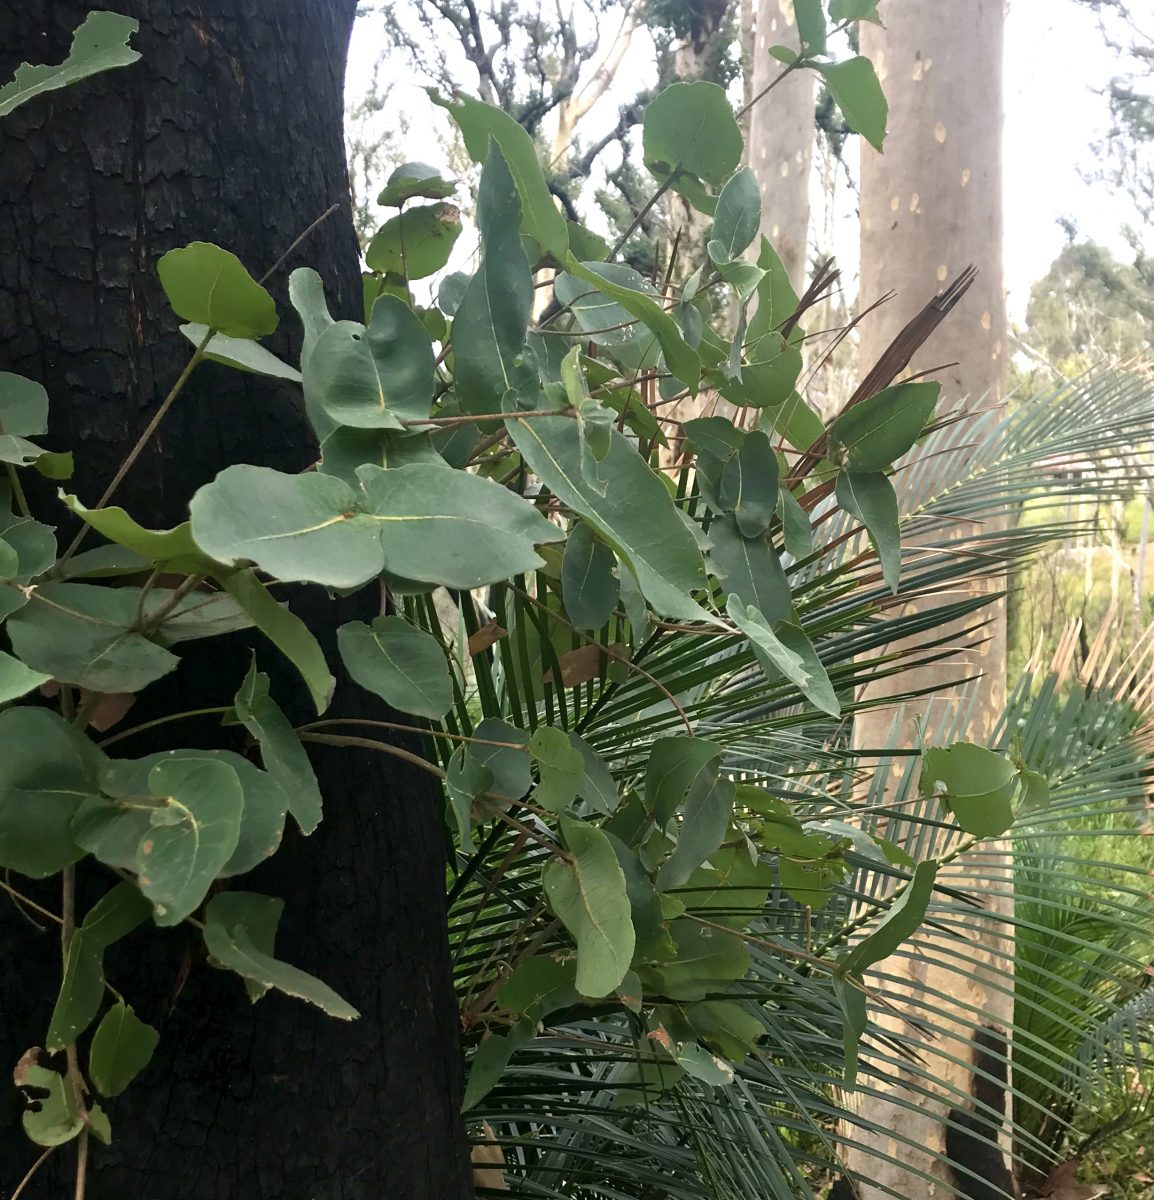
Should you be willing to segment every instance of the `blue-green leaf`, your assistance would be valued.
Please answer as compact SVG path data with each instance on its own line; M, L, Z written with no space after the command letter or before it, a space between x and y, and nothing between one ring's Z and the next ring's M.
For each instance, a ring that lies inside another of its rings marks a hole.
M884 473L844 470L837 476L836 495L840 507L862 522L879 557L885 582L895 594L898 590L901 573L900 521L896 494L890 481Z
M600 629L606 622L616 606L620 592L620 582L615 572L616 559L611 550L599 540L589 524L580 521L573 529L567 539L562 566L562 592L566 613L574 625L582 629Z
M443 716L453 703L453 683L445 653L435 637L398 616L378 616L370 625L352 621L338 629L338 647L350 675L358 684L382 698L395 709L436 720Z

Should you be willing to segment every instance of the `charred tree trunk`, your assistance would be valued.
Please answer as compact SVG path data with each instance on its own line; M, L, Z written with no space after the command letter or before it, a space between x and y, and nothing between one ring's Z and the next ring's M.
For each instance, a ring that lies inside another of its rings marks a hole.
M109 977L162 1036L155 1060L130 1090L110 1105L113 1145L93 1147L88 1200L164 1195L169 1200L404 1198L446 1200L472 1195L459 1109L461 1069L444 918L442 804L427 778L384 758L327 750L314 758L326 803L325 821L309 840L287 834L282 851L239 885L286 898L277 954L328 981L362 1011L361 1020L346 1024L275 993L251 1007L237 977L208 967L194 930L139 930L109 955ZM0 122L0 366L42 381L52 400L52 447L75 450L78 473L69 488L93 503L190 355L156 279L155 262L168 249L200 238L234 250L258 276L331 204L340 206L268 283L282 305L289 269L315 263L325 280L335 316L356 317L361 293L341 134L344 66L356 0L121 0L113 7L139 19L141 62L30 102ZM115 497L144 523L160 528L182 520L192 492L231 462L254 462L293 472L314 461L316 452L295 386L204 365ZM5 898L0 906L0 1069L6 1074L24 1050L43 1041L60 973L57 937L37 929ZM246 642L195 647L176 674L142 694L126 724L197 705L228 703L248 664ZM0 80L22 61L59 62L90 5L82 0L0 0ZM165 746L222 746L235 734L211 722L183 721L119 743L111 753L135 757ZM37 1154L22 1134L17 1098L7 1088L0 1106L0 1196L8 1196ZM299 589L290 600L330 650L337 621L364 614L359 597L335 607L318 589ZM48 1162L29 1195L61 1196L75 1156L67 1146ZM288 308L271 348L294 358L298 324ZM63 509L46 490L33 500L40 516L69 533ZM81 911L108 884L81 864ZM340 679L333 711L349 715L360 702ZM276 651L252 639L263 670L277 670ZM292 680L282 672L273 687L292 712ZM57 880L35 892L58 907Z

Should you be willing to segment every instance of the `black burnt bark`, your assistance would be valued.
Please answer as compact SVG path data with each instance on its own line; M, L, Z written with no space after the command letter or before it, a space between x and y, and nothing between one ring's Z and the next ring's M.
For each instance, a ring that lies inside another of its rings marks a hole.
M126 1094L109 1105L114 1144L93 1147L88 1200L376 1200L455 1200L472 1194L459 1112L461 1070L445 933L441 805L427 777L383 756L324 749L313 756L326 801L326 820L307 841L290 831L274 860L238 885L286 898L277 954L326 980L362 1011L362 1020L345 1024L276 993L250 1007L238 978L205 965L194 930L140 930L109 955L109 977L162 1036L156 1059ZM0 367L40 380L53 401L50 448L75 450L78 472L69 487L93 504L189 356L157 281L155 262L168 249L199 238L231 248L259 277L330 204L340 206L268 284L283 307L288 270L309 263L321 271L335 316L357 316L359 280L341 132L344 65L356 0L118 0L108 6L139 19L139 63L31 101L0 122ZM208 365L200 370L115 498L143 522L159 528L182 520L192 492L229 463L252 462L298 471L316 458L296 388ZM27 1047L42 1043L59 978L57 937L35 929L6 898L0 898L0 1078ZM230 701L254 646L279 698L300 716L308 712L297 685L270 646L250 638L194 643L177 674L145 691L123 724L182 709ZM91 4L66 0L0 0L0 81L21 62L59 62ZM22 1133L15 1090L0 1082L0 1198L9 1195L37 1154ZM166 746L236 745L234 731L189 721L125 740L112 752L132 757ZM372 610L372 599L345 601L339 613L319 589L300 589L291 602L331 651L334 624ZM66 1196L75 1153L67 1146L50 1159L27 1196ZM72 535L62 507L45 487L33 497L38 516ZM298 324L287 306L271 349L294 359ZM97 869L81 866L81 910L109 884ZM332 711L350 715L365 702L341 679ZM58 881L28 888L46 905L59 906Z

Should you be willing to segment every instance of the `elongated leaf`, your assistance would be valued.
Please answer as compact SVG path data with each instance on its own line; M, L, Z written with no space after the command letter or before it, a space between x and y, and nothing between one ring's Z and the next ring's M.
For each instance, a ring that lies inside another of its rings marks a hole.
M598 997L610 994L623 979L630 966L635 944L635 939L624 875L606 835L594 826L563 815L560 819L561 830L571 857L570 861L552 860L544 869L543 882L548 903L575 939L577 946L576 987L582 995Z
M893 953L916 932L923 922L935 886L938 864L932 860L918 863L911 880L898 899L887 909L884 917L870 932L843 955L839 963L839 970L846 974L860 975Z
M112 12L98 11L89 14L75 32L68 57L57 66L22 64L17 68L14 79L0 88L0 117L7 115L19 105L42 93L64 87L97 73L132 64L141 55L127 44L139 27L137 20Z
M254 572L248 569L228 573L223 580L226 590L261 631L296 667L309 690L319 715L326 710L332 698L334 681L319 643L305 624L287 606L276 601Z
M742 535L747 538L757 537L767 530L776 512L778 496L778 462L767 435L758 429L747 435L737 453L724 464L719 487L719 498L726 511L732 512Z
M562 567L562 590L566 613L573 624L582 629L598 629L605 624L617 603L620 591L620 582L614 571L616 561L612 552L596 536L588 523L578 523L567 538Z
M311 362L312 354L320 337L334 322L326 303L323 281L313 268L297 268L289 276L289 297L300 318L303 330L300 364L305 405L309 420L319 440L323 440L336 425L321 406L317 385L312 381Z
M677 841L672 853L661 866L656 878L656 888L663 891L683 885L694 871L721 846L733 814L736 787L731 781L719 778L714 768L700 772L690 788L681 821L677 829Z
M516 385L518 359L524 349L533 296L532 276L519 231L521 201L508 165L499 148L494 147L485 162L478 194L478 225L482 243L482 259L457 308L452 327L455 391L464 413L500 412L504 394Z
M103 757L91 742L56 714L44 708L20 707L0 711L0 866L38 879L50 876L79 859L84 854L71 835L71 820L83 798L98 792L97 777Z
M460 129L468 152L475 163L488 163L491 141L496 143L516 185L522 210L522 229L559 264L563 264L568 248L568 233L566 224L549 191L532 138L516 120L501 109L461 95L452 103L430 91L431 100L448 110Z
M814 546L810 518L789 488L780 488L779 498L786 551L796 560L804 559L813 552Z
M816 63L813 68L821 74L831 95L841 111L848 126L865 137L876 150L882 150L887 130L888 105L872 62L867 58L858 56L840 63L828 64Z
M836 419L829 429L830 450L841 456L852 469L863 472L884 471L914 445L933 413L940 394L940 384L916 381L887 388L851 408Z
M460 210L453 204L441 203L410 208L385 223L374 236L365 252L365 261L371 271L394 275L413 280L424 278L442 269L447 263L461 230Z
M524 1018L504 1034L491 1034L484 1038L471 1058L465 1092L461 1107L463 1112L467 1112L478 1104L492 1089L500 1079L516 1051L533 1039L536 1033L537 1021Z
M567 271L608 296L655 334L659 341L669 369L676 378L692 391L696 391L700 381L701 365L698 355L688 344L675 318L663 308L660 302L645 292L624 286L615 281L611 264L582 263L570 254L565 261Z
M836 485L836 494L839 506L862 522L879 557L885 581L895 594L898 590L901 574L901 550L898 503L893 486L884 473L846 470L839 473Z
M137 1017L133 1009L119 1001L105 1015L93 1038L89 1053L89 1077L101 1095L111 1098L121 1094L150 1061L159 1039L158 1031Z
M612 773L602 758L576 733L570 731L568 738L571 745L581 754L584 765L583 776L577 793L593 810L609 815L616 811L620 798Z
M771 622L788 618L793 607L789 584L776 553L764 536L747 538L742 535L733 516L729 515L714 521L710 526L709 533L712 543L709 553L710 562L717 572L723 588L728 594L738 594L751 603Z
M161 283L175 312L187 321L201 324L229 337L240 338L257 338L274 332L278 323L275 305L269 293L253 279L236 255L211 243L193 242L184 247L168 251L159 261L157 268Z
M201 551L193 539L190 523L186 522L167 530L152 530L144 528L122 508L114 506L98 509L89 509L74 495L62 494L61 498L72 512L111 541L131 550L149 563L163 563L178 571L194 574L210 573L218 565Z
M254 663L234 700L237 716L260 745L262 758L266 769L288 797L289 809L305 835L311 834L320 822L322 815L322 799L316 779L306 753L291 724L269 694L269 677L256 671Z
M751 168L743 167L726 182L719 194L708 248L710 256L716 264L727 263L737 259L753 241L757 234L761 212L760 193L755 175Z
M350 622L338 630L338 647L351 677L358 683L400 711L436 719L443 717L453 703L453 686L448 662L440 645L432 635L395 616L382 616L374 619L371 626L360 622Z
M245 372L298 382L302 382L302 375L298 370L285 362L254 340L230 337L217 333L210 340L204 352L208 360ZM203 324L187 323L180 326L180 332L195 346L200 346L209 332L209 327Z
M681 805L691 784L705 770L720 759L721 747L708 740L680 736L656 739L652 744L646 769L644 788L645 807L653 816L659 828L666 829Z
M103 958L105 950L148 919L152 909L135 884L126 881L115 886L92 907L74 932L70 943L60 990L53 1010L45 1043L48 1051L56 1051L72 1045L94 1020L104 999L104 981Z
M359 1012L326 984L304 971L276 959L256 945L254 926L264 929L267 919L267 908L270 898L249 893L231 892L215 896L207 907L203 935L208 952L217 963L264 988L273 988L317 1006L329 1015L344 1020L357 1019Z
M825 17L822 0L795 0L794 7L799 38L803 51L809 54L824 54L826 50L827 34Z
M334 423L353 427L405 430L405 422L428 417L435 389L434 355L431 341L419 318L406 303L394 296L382 296L374 305L368 327L349 321L336 322L320 333L310 353L306 372L315 400Z
M647 599L660 614L691 620L714 620L687 593L704 588L705 576L700 551L677 511L667 490L624 436L613 432L609 452L602 464L602 477L609 482L604 494L589 485L582 474L580 437L574 422L565 417L519 420L512 413L505 423L511 436L532 470L559 500L584 517L632 568Z

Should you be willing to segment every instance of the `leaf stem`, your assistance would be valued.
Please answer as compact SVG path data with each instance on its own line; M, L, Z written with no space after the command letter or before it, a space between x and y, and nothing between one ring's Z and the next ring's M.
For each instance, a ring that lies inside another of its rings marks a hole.
M7 893L15 902L30 909L57 924L62 924L62 918L56 914L45 908L13 887L5 880L0 880L0 889Z
M178 712L150 720L121 731L101 741L98 745L103 748L136 734L161 725L187 718L208 715L222 715L230 711L232 706L216 706Z
M138 439L123 461L97 503L96 508L105 507L165 418L196 367L204 357L206 347L216 331L210 328L196 348L179 376ZM82 543L91 527L83 524L57 564L57 569L69 560Z
M31 518L32 514L16 467L11 463L5 463L6 469L13 497L21 514L27 518Z
M680 170L675 170L666 179L638 212L612 248L608 256L608 260L614 259L620 252L628 240L653 208L671 187L680 175Z
M297 727L296 733L310 732L319 728L337 725L349 725L382 728L401 732L414 733L465 743L523 750L528 750L526 743L513 743L473 737L409 724L360 718L341 718L337 717L313 722Z
M45 1149L33 1164L11 1194L10 1200L19 1200L19 1198L40 1168L59 1147L54 1145Z

